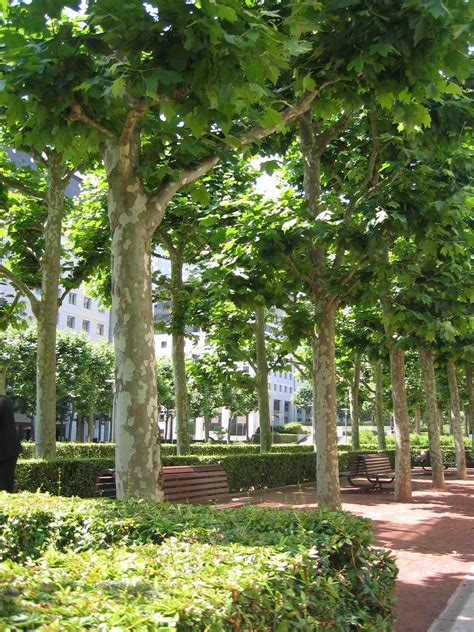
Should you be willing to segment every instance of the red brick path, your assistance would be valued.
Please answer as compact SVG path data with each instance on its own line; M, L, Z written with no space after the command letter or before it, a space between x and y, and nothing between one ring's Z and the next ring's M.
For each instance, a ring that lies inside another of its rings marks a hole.
M396 632L424 632L443 610L449 598L474 562L474 471L470 470L469 481L456 481L453 473L447 472L445 491L433 490L430 486L430 478L419 472L414 473L414 485L413 502L408 504L393 502L393 493L363 493L353 488L343 488L343 508L355 514L369 518L373 521L375 535L380 545L393 551L396 555L399 572L396 595L398 600ZM290 507L302 509L318 507L313 483L299 487L252 493L268 507Z

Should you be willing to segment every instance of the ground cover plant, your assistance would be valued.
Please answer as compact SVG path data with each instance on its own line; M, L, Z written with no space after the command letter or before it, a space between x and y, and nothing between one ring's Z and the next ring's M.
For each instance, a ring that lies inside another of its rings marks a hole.
M346 513L323 510L312 512L270 511L253 507L236 510L215 511L209 508L184 505L155 505L137 501L127 502L54 498L44 494L19 494L13 497L0 494L0 622L7 629L71 630L75 629L248 630L333 629L390 630L393 622L391 595L396 572L393 560L374 546L369 522Z

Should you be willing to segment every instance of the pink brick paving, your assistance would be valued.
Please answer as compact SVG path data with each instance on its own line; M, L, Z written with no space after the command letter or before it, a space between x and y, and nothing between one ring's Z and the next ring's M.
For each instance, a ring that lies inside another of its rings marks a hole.
M391 492L373 493L363 493L353 488L343 487L343 508L355 514L369 518L373 521L375 535L378 543L396 554L399 576L397 582L397 617L396 632L425 632L445 607L446 603L474 562L474 470L469 470L469 481L457 481L452 470L447 473L445 491L431 489L429 476L424 475L419 471L414 471L413 482L414 493L412 504L395 503ZM263 502L263 506L302 509L317 508L317 500L313 483L301 486L255 493L251 494Z

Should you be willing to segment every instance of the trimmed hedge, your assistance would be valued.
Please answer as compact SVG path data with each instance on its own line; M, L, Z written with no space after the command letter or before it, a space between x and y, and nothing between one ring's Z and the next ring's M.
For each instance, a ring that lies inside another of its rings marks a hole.
M230 449L226 453L202 455L176 456L162 456L163 465L208 464L221 464L227 472L230 492L236 492L286 486L315 480L316 472L316 456L311 446L299 446L305 450L294 451L287 445L285 451L266 454L249 454L247 450L234 454ZM55 495L89 497L94 496L94 480L102 470L114 467L114 458L61 458L48 461L38 459L18 460L16 474L16 490L21 491L43 491ZM341 446L339 453L339 472L348 472L354 453ZM451 467L455 467L455 454L454 449L443 448L444 458ZM389 449L383 452L389 457L393 468L395 464L395 449ZM474 467L472 451L466 450L467 467ZM416 464L419 448L412 448L412 465ZM379 453L379 451L363 449L359 453Z
M115 444L111 443L91 443L57 442L57 458L115 458ZM193 455L230 454L259 454L260 450L259 445L248 443L191 443L191 450ZM288 442L289 435L284 435L287 439L282 443L272 447L272 451L283 452L313 452L312 445L297 445L293 442ZM21 456L24 459L31 459L35 458L35 447L32 442L22 443L23 450ZM161 452L162 456L176 456L176 444L163 443L161 446Z
M64 630L90 629L171 630L216 630L277 631L330 629L339 632L355 629L377 632L388 632L393 626L392 596L396 571L392 557L374 547L370 523L345 512L310 511L303 512L262 510L257 508L217 511L204 507L153 505L137 501L121 502L102 500L87 501L56 499L40 494L24 494L13 497L0 493L0 554L7 562L0 564L0 628Z

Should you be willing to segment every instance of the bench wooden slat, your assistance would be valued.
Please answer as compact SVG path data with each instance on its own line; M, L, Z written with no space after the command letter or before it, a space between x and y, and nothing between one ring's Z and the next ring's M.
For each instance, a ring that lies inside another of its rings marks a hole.
M387 455L364 455L360 454L355 456L352 462L348 478L350 484L356 487L367 487L371 490L377 489L381 490L383 485L387 485L393 482L395 475ZM365 481L369 482L371 486L367 486Z
M202 503L209 503L229 497L230 492L226 473L222 465L210 465L200 466L189 465L185 466L167 466L163 468L163 484L165 501L172 502L185 502L193 504ZM116 497L115 476L115 470L109 469L100 474L96 479L96 496ZM241 499L220 504L217 508L238 507L248 504L246 500Z

